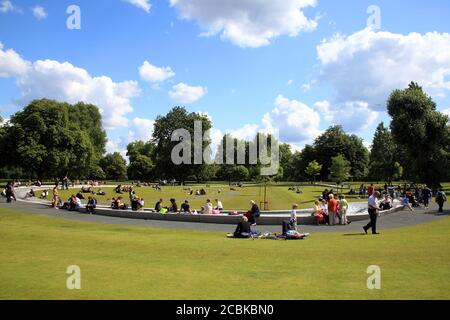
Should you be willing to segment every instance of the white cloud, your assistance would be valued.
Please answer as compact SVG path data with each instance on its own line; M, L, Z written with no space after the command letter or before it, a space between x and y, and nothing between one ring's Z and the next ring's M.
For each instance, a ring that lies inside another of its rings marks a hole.
M336 35L332 39L324 40L317 48L318 56L321 66L321 81L326 84L331 84L337 92L336 101L341 103L347 101L366 101L372 109L383 110L388 97L392 90L406 88L411 81L418 82L426 91L435 96L445 96L450 89L450 34L433 32L424 34L412 33L405 35L386 32L376 32L370 29L365 29L348 36Z
M206 30L201 36L211 36L219 34L221 38L241 47L251 47L255 48L271 44L271 40L279 36L286 35L293 37L304 31L310 31L316 29L318 21L307 18L302 9L315 6L317 1L315 0L285 0L281 1L265 0L229 0L225 1L221 0L170 0L170 5L178 11L180 18L190 20L194 20L198 22L200 26Z
M155 120L140 118L135 117L132 121L129 133L129 141L137 141L135 140L149 141L151 138L153 133Z
M8 123L9 123L10 119L8 118L3 118L5 119L0 119L0 127L2 127Z
M150 13L150 10L152 6L149 0L123 0L125 1L141 9L142 9L148 13Z
M278 129L279 131L281 141L289 143L306 143L310 142L320 134L320 116L314 109L299 101L295 100L290 100L279 94L275 101L275 108L269 113L265 115L263 121L267 127L271 126Z
M356 101L348 101L342 104L332 106L328 100L316 102L314 105L315 109L322 115L323 119L331 125L335 125L337 124L342 125L345 131L354 132L362 129L366 129L376 121L378 117L378 112L371 110L366 102Z
M363 144L366 148L367 149L370 151L372 148L372 143L369 142L365 140L363 140Z
M171 91L169 91L169 95L171 99L179 103L188 104L195 102L202 98L207 92L207 88L200 86L191 86L187 84L183 83L178 84L173 86Z
M15 8L11 1L7 0L5 0L0 2L0 12L3 13L4 13L16 10L15 9Z
M290 79L289 81L288 79L287 85L290 86L294 83L294 80Z
M172 69L168 66L164 67L158 67L153 65L147 61L144 61L143 66L139 67L139 71L141 79L148 82L155 83L162 82L170 78L175 76L175 74Z
M9 49L5 51L3 50L4 46L0 41L0 77L14 77L22 75L26 73L30 65L28 61L23 60L13 49Z
M296 100L290 100L279 94L274 103L275 107L271 112L265 114L262 119L260 124L248 124L238 129L230 131L231 135L237 138L249 140L254 138L258 132L269 134L279 134L280 141L294 145L296 149L308 143L312 143L315 138L321 134L320 125L320 114L312 108L301 102Z
M313 87L314 86L316 85L317 81L315 80L311 80L310 82L302 84L300 87L301 88L303 92L307 92L311 90Z
M112 154L116 152L120 153L127 163L129 162L127 155L127 147L128 141L121 137L120 138L114 139L113 140L109 139L106 143L105 149L107 154Z
M38 5L34 7L33 6L32 11L34 16L39 20L45 19L47 16L48 15L44 7Z
M7 77L15 77L18 85L22 92L21 103L25 104L34 99L41 98L47 98L74 103L81 101L94 104L98 106L102 114L105 126L109 128L127 126L128 121L125 115L133 111L130 100L139 94L139 88L137 82L133 81L115 82L109 77L105 76L92 77L86 70L77 67L67 62L62 63L54 60L39 60L32 63L23 59L16 53L12 50L5 51L0 46L0 76Z
M255 124L247 124L242 127L237 129L229 130L228 131L228 132L232 137L243 140L250 140L254 139L257 133L260 132L267 132L267 128L262 127L261 125Z
M445 115L446 115L450 117L450 108L448 108L442 111Z

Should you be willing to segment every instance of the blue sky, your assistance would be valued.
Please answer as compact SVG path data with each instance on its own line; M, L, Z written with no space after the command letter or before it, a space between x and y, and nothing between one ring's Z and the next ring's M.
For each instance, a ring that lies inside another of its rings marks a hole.
M71 102L82 100L95 103L102 109L109 139L108 151L122 151L130 140L148 138L153 120L177 105L184 105L188 110L205 112L213 119L215 139L228 130L245 139L258 131L279 130L281 139L299 149L332 124L342 124L346 130L358 134L370 145L375 126L382 121L389 122L385 109L386 97L392 89L404 87L410 81L417 81L432 95L440 111L450 112L450 43L448 15L450 4L447 0L421 1L415 0L375 1L287 0L283 1L249 0L98 0L94 1L36 0L0 0L0 115L4 118L21 109L30 99L44 96ZM78 5L81 13L81 30L69 30L65 24L69 16L66 12L68 5ZM375 4L380 10L380 28L367 29L368 8ZM149 68L141 68L146 60Z

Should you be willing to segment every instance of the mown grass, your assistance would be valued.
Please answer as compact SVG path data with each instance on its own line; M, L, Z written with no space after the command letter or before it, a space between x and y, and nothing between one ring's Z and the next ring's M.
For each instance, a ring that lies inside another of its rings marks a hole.
M381 236L334 233L314 234L304 241L242 240L227 240L221 232L170 230L79 222L24 213L8 209L0 209L0 299L450 299L450 217L437 222L398 229L384 230ZM366 270L369 265L378 265L381 269L382 290L368 290L366 284L368 276ZM81 269L81 290L67 290L66 285L68 265L78 265Z
M207 198L214 202L216 198L221 200L226 210L248 210L250 207L250 201L254 199L263 210L264 206L260 203L264 201L264 187L255 186L233 187L237 190L230 190L229 185L211 185L207 188L205 184L190 187L194 190L205 188L207 196L201 196L189 195L188 191L182 190L185 188L177 186L175 187L166 186L162 187L162 191L157 191L150 187L140 187L134 189L139 197L145 198L145 207L149 208L153 208L155 204L160 198L164 199L165 205L170 206L170 198L175 198L179 207L187 199L193 208L198 210L205 205ZM304 192L300 195L294 191L289 191L289 186L267 186L266 197L268 201L270 210L287 210L291 208L292 204L296 203L302 208L312 208L315 200L323 193L324 187L310 187L312 186L299 187ZM106 196L95 196L100 204L110 205L109 199L113 197L123 196L124 200L129 203L128 192L121 195L114 192L114 188L101 188L106 192ZM66 200L78 190L65 190L59 192L62 199ZM358 199L349 199L349 201L366 201ZM96 191L100 188L93 188Z

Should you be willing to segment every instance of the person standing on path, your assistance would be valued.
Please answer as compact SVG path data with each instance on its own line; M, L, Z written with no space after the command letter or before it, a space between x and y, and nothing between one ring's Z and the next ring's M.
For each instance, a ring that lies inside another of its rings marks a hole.
M363 227L365 233L367 234L367 232L371 227L372 231L372 234L379 234L376 230L376 226L378 215L378 211L377 213L378 207L377 201L380 196L381 196L380 192L376 191L369 197L368 204L368 211L370 219L370 221L367 225Z
M329 195L328 208L329 222L329 226L334 226L335 224L336 213L338 204L336 199L335 199L333 194L331 194Z
M341 195L339 203L340 205L340 209L341 223L342 225L346 225L348 224L347 217L347 211L349 206L347 200L346 200L344 195Z
M422 191L422 198L424 206L427 209L429 205L429 198L430 200L432 193L430 188L426 185L425 185Z
M443 212L444 201L445 203L447 200L446 194L441 190L443 189L439 189L436 195L436 203L438 204L439 208L439 212Z

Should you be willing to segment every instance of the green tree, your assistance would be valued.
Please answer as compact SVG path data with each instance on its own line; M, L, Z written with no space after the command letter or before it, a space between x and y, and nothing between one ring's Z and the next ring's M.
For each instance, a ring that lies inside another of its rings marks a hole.
M377 128L374 137L370 154L369 175L373 180L379 181L381 180L390 182L401 177L401 173L399 176L399 164L397 161L398 157L397 152L398 149L395 143L389 128L385 127L384 123L380 123Z
M292 162L293 170L293 180L302 181L306 181L309 177L305 171L311 161L315 161L316 151L312 145L306 145L301 152L296 152L293 156Z
M94 105L90 104L86 104L82 102L80 102L70 107L69 112L69 120L74 123L77 123L79 128L83 131L87 133L92 144L94 148L97 159L99 159L105 154L106 150L105 150L107 139L105 130L103 128L101 115L98 108Z
M154 162L155 164L155 154L156 145L150 141L146 142L140 141L136 141L131 143L127 147L127 155L130 162L127 171L129 179L138 180L149 180L155 177L156 172Z
M244 166L242 165L238 165L233 168L232 171L231 176L232 174L232 179L239 182L244 181L248 178L249 174L249 173L248 169Z
M394 140L400 150L401 162L404 168L404 177L417 182L424 182L433 186L439 185L448 175L450 160L450 134L449 117L437 111L436 104L423 90L417 83L411 83L407 89L403 90L395 90L390 96L388 102L388 112L392 119L390 126Z
M156 161L155 160L155 155L156 146L153 142L149 141L148 142L140 141L135 141L128 144L127 149L127 156L129 157L130 163L133 163L139 154L140 155L145 156L151 159L152 162Z
M195 176L202 171L206 163L200 164L194 164L194 143L192 143L191 150L191 164L184 164L176 165L171 160L172 150L181 142L177 141L172 141L172 135L175 130L184 129L190 133L192 142L194 138L194 124L197 120L202 123L202 129L204 133L212 127L211 121L205 116L198 113L188 113L186 109L182 107L174 107L167 115L157 117L154 124L153 141L156 145L155 154L156 152L156 171L160 174L162 178L170 179L174 178L179 181L184 182L188 176ZM206 137L202 143L204 151L210 144L210 138Z
M320 172L322 169L322 165L320 165L317 161L313 160L315 161L310 162L305 170L305 172L307 176L312 178L314 181L314 183L316 179L316 175L320 174Z
M329 179L334 182L336 182L338 186L339 185L343 182L347 180L351 177L350 173L351 169L349 161L347 161L343 155L339 155L337 156L332 158L332 164L330 168L330 172Z
M75 178L88 177L99 161L91 134L77 121L71 120L71 114L79 112L74 107L68 104L46 99L32 101L27 107L13 115L9 123L4 126L0 147L0 151L9 154L3 165L10 165L21 167L28 177L51 178L60 178L68 174Z
M137 155L133 157L133 163L131 160L127 170L128 178L134 180L140 180L140 181L152 179L153 175L154 166L150 157L141 154L137 154Z
M292 152L290 144L282 143L279 145L280 155L280 167L282 174L279 178L281 180L287 181L292 180L295 174L295 171L293 163L294 159L294 155Z
M316 139L314 145L314 159L323 165L321 173L322 177L327 177L329 175L332 162L332 158L342 154L350 164L350 173L353 178L357 180L363 179L367 176L368 170L369 152L363 143L362 139L354 135L350 135L346 134L341 126L332 126Z
M127 180L127 166L125 160L120 153L116 152L114 153L105 155L100 161L100 165L102 169L105 173L107 179L116 180Z

